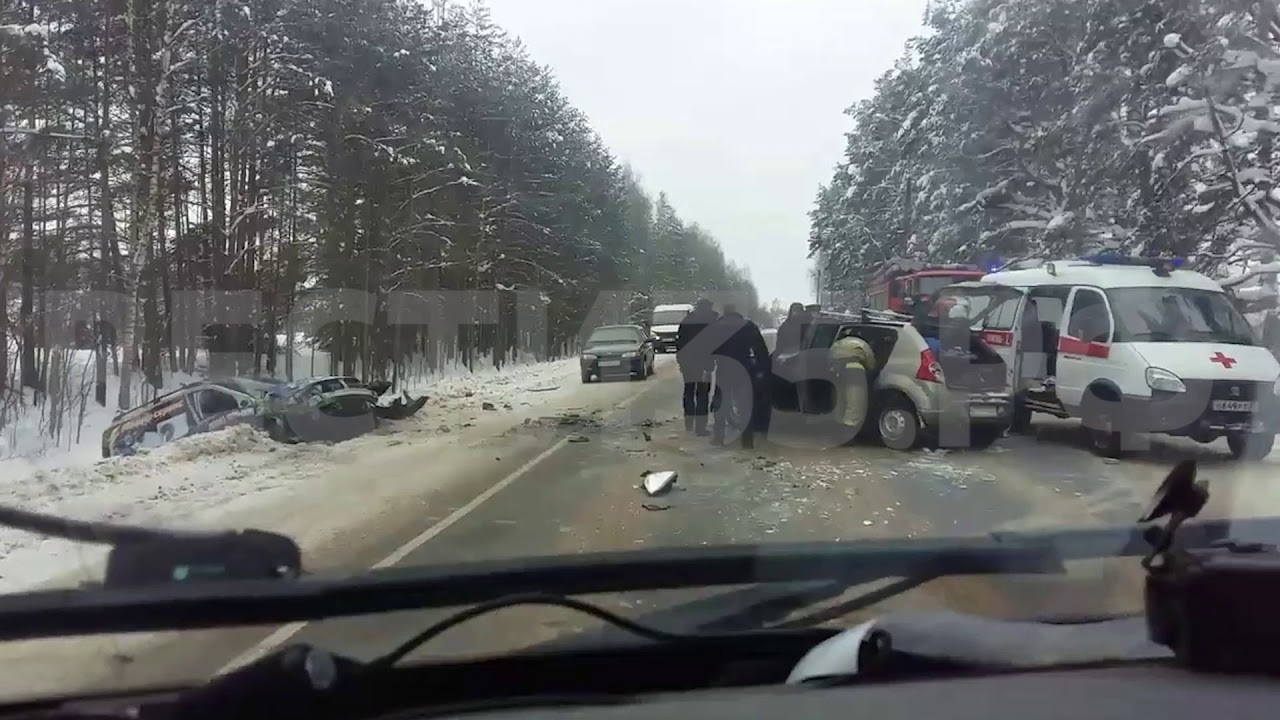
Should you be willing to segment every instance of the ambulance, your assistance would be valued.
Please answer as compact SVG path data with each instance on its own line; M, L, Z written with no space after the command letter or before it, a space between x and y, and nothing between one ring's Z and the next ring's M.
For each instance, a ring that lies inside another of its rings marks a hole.
M1255 338L1253 329L1216 282L1201 274L1181 268L1180 260L1106 255L1070 260L1026 261L941 290L938 304L963 307L972 327L1006 361L1008 385L1014 395L1013 430L1026 431L1033 413L1081 419L1096 453L1111 458L1141 446L1135 441L1143 433L1163 433L1207 443L1225 437L1234 458L1256 460L1270 453L1276 436L1280 361Z

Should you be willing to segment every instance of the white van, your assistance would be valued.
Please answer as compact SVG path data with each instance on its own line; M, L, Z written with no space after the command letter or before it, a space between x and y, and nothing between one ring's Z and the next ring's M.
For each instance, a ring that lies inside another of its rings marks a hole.
M993 272L978 281L956 284L941 291L937 302L961 306L985 342L1002 355L1008 368L1007 380L1015 396L1014 430L1026 430L1032 411L1082 419L1097 453L1114 458L1131 445L1125 437L1148 431L1183 436L1207 443L1225 436L1235 458L1259 459L1271 451L1277 430L1277 394L1280 364L1268 349L1259 345L1252 329L1216 282L1198 273L1178 268L1178 261L1111 256L1042 263L1034 267Z
M675 352L679 325L686 315L693 310L693 304L665 304L655 306L651 318L650 331L657 339L655 346L657 351L665 353Z

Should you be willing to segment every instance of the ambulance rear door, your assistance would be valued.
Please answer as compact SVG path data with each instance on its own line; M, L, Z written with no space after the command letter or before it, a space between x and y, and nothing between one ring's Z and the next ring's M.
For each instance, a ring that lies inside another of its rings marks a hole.
M967 281L943 287L935 295L934 306L942 312L957 304L965 305L971 328L979 332L979 337L1001 357L1006 369L1006 387L1016 391L1018 383L1014 380L1020 376L1021 355L1018 328L1026 297L1024 290L1012 286L980 281Z

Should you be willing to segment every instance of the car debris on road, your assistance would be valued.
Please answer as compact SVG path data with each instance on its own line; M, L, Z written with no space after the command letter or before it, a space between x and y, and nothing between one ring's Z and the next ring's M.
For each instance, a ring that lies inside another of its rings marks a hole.
M642 476L641 488L650 496L659 496L667 494L672 488L678 478L678 473L675 471L646 471Z

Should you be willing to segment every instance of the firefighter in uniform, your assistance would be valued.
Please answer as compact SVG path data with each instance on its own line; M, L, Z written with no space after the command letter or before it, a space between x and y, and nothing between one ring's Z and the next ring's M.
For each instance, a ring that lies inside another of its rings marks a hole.
M871 379L877 369L874 351L868 343L861 338L850 336L835 341L830 350L830 359L835 376L838 380L839 413L837 418L842 425L851 429L854 435L860 431L866 419L869 409Z

